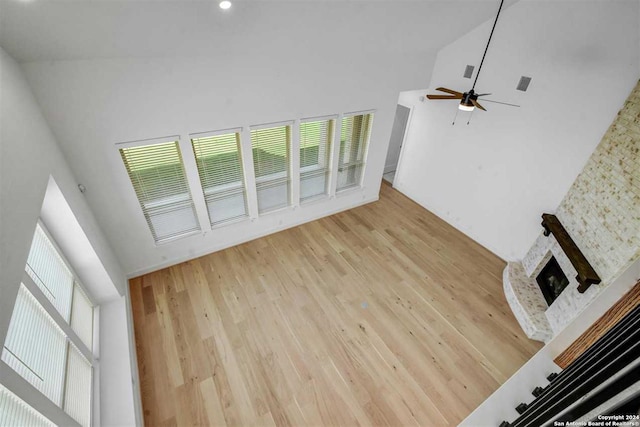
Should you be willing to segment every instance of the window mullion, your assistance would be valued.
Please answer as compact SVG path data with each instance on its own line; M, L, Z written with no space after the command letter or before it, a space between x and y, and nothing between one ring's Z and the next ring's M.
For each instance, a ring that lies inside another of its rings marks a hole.
M300 202L300 120L295 120L294 124L290 126L291 132L291 137L289 151L290 158L289 161L290 175L291 201L294 206L299 206Z
M254 167L254 163L250 129L249 127L244 127L240 135L241 157L246 186L247 198L247 204L249 216L254 221L258 216L257 188Z
M94 357L92 352L77 335L75 332L53 305L42 291L29 275L25 272L23 275L22 282L27 289L55 322L62 330L71 342L76 346L86 359L90 361L93 365L94 361Z
M330 175L330 183L328 189L329 195L332 199L336 194L337 182L340 157L341 135L343 117L342 113L335 121L335 128L333 134L333 143L330 149L332 150L331 155Z
M65 356L64 360L65 360L63 377L62 386L61 400L60 407L64 410L65 406L66 396L67 381L69 362L68 357L69 359L70 345L70 339L67 337L65 352Z
M182 153L182 159L185 171L187 182L195 208L201 230L211 230L211 225L207 208L207 204L203 193L195 157L191 144L191 140L188 134L182 136L179 142L180 150Z

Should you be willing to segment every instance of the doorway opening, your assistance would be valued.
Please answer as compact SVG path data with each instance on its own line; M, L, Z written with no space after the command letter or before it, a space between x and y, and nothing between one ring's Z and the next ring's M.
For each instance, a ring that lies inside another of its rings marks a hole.
M408 107L398 104L396 110L395 117L392 129L383 175L383 179L392 184L394 180L402 145L405 135L411 109Z

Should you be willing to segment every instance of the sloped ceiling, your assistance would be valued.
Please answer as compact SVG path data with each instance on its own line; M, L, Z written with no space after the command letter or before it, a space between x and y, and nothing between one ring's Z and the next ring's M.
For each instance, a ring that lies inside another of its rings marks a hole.
M540 215L545 212L554 212L598 144L640 76L640 3L636 0L559 1L523 0L509 8L500 18L475 91L493 93L485 98L519 104L520 108L481 102L489 111L458 114L455 127L451 125L457 110L455 101L418 101L420 94L433 93L437 85L467 91L473 83L457 74L468 62L467 52L482 51L484 44L481 36L491 29L489 21L441 50L433 70L431 90L404 94L400 102L414 107L410 129L404 144L403 159L393 184L404 193L506 260L521 260L541 232ZM515 89L521 75L533 77L526 93ZM604 188L601 197L612 198Z
M273 231L334 212L377 197L399 91L428 86L438 50L496 14L499 1L414 1L235 1L231 11L220 11L216 1L92 1L0 0L0 45L19 62L39 104L77 180L86 187L85 197L126 273L131 275L156 269L242 242L268 230ZM191 133L248 126L265 123L365 110L376 110L362 191L292 212L262 216L251 222L234 224L164 245L154 245L116 148L116 143L178 134L186 151ZM470 52L470 64L479 59L481 51Z
M19 62L85 59L209 56L233 53L241 54L288 49L354 49L364 52L423 52L442 47L494 15L499 1L460 0L434 1L235 1L231 10L222 11L215 1L135 1L77 1L3 0L0 4L0 45Z

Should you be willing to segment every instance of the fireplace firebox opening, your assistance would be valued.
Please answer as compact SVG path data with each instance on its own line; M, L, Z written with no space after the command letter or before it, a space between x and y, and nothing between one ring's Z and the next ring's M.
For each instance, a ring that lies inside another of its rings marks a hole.
M536 280L543 294L548 305L550 306L554 301L566 287L569 283L569 281L559 265L556 259L552 256L540 273L536 278Z

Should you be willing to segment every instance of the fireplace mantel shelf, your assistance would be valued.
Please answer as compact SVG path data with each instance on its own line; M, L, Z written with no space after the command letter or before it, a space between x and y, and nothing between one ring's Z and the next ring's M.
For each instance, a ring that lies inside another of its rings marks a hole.
M578 292L583 293L588 289L590 285L600 283L601 279L575 243L559 220L555 215L546 213L542 215L542 225L545 230L544 235L547 236L552 232L560 246L565 253L577 272L576 280L579 282Z

